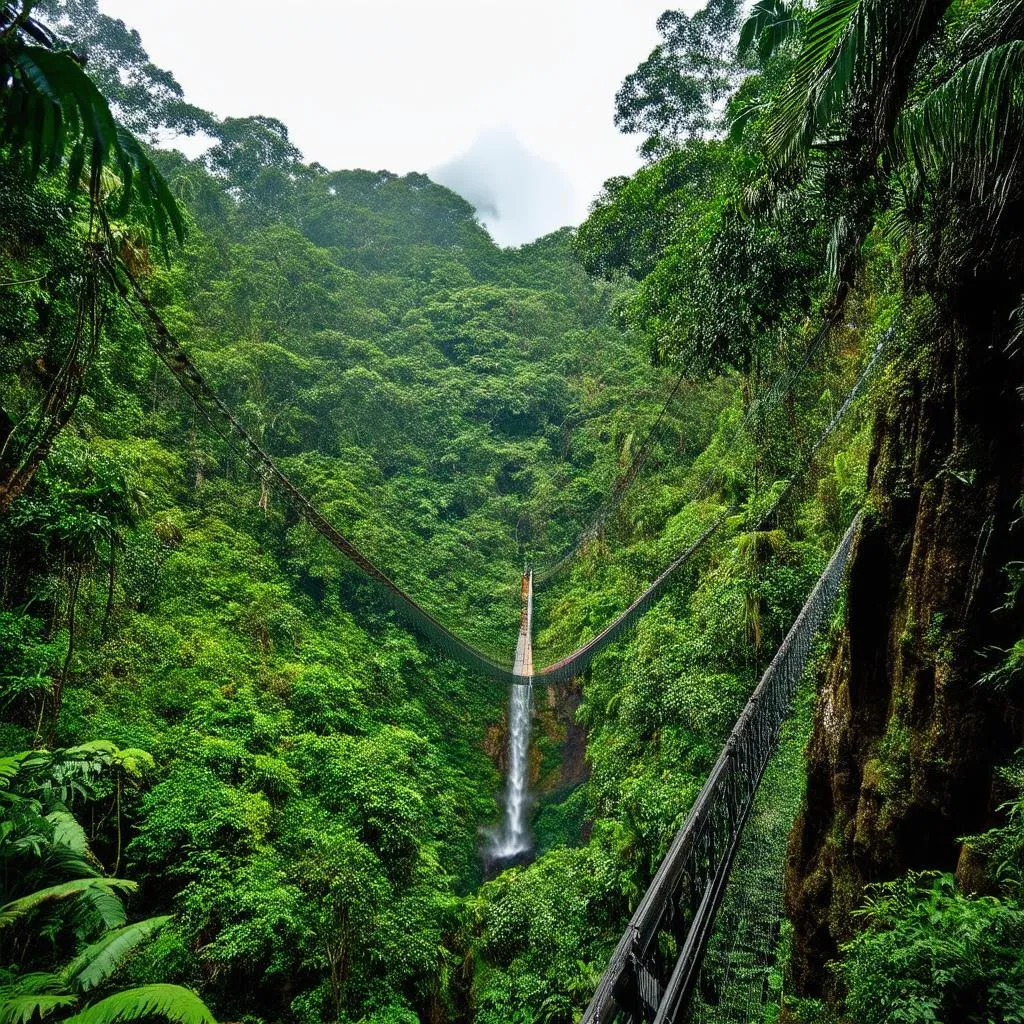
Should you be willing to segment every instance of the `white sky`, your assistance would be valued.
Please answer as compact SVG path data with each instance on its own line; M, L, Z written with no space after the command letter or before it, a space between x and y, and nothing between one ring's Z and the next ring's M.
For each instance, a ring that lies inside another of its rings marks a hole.
M333 169L356 168L428 172L459 158L483 137L500 133L509 145L482 147L485 153L532 153L540 162L527 173L500 173L494 184L499 208L536 207L531 221L502 227L486 217L496 238L508 244L567 223L578 224L604 179L635 169L638 139L621 136L612 125L614 95L621 82L658 41L655 20L666 7L698 8L701 0L336 0L274 0L100 0L100 9L138 29L153 61L175 73L189 100L221 116L270 115L283 121L306 158Z

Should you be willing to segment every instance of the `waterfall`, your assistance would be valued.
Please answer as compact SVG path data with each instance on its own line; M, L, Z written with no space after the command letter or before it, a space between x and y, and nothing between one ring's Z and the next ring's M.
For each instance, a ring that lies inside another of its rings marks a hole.
M494 838L491 854L496 859L516 858L529 851L531 846L528 824L529 742L531 718L532 676L532 570L523 576L523 612L514 665L515 673L530 679L529 684L515 683L511 686L509 714L509 766L504 802L504 820L501 830Z

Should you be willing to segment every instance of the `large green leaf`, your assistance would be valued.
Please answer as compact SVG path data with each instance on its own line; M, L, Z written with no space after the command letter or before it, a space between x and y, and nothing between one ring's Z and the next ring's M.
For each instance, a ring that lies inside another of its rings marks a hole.
M88 161L89 192L94 204L103 201L102 175L105 168L113 164L120 176L120 195L113 212L122 216L135 200L154 234L165 240L171 230L181 240L184 234L184 219L165 182L139 141L117 124L105 98L71 52L9 39L0 55L0 72L9 82L0 112L0 140L17 152L27 152L31 171L36 174L43 166L53 170L67 157L73 188Z
M982 192L999 183L994 179L1003 163L1010 159L1016 160L1024 111L1024 40L1016 40L991 48L966 63L948 80L907 111L898 122L895 141L902 154L912 159L922 175L954 169L969 176L976 190Z
M91 856L88 840L84 830L81 825L73 815L65 809L56 809L45 816L53 827L53 838L55 843L65 846L72 852L80 856L87 858Z
M134 892L137 888L137 884L128 880L103 878L80 878L45 888L6 904L0 908L0 929L11 924L27 914L49 904L77 897L83 898L91 904L108 927L121 927L125 922L124 907L116 892Z
M0 1024L25 1024L45 1018L56 1009L72 1007L79 1001L76 996L68 994L27 994L5 997L0 995Z
M114 973L126 956L158 931L171 919L168 915L147 919L107 932L101 939L85 948L63 971L70 986L85 992L97 986Z
M193 992L180 986L167 984L152 984L119 992L85 1008L67 1020L65 1024L115 1024L122 1021L133 1021L152 1016L159 1016L181 1024L216 1024L215 1018L200 998Z

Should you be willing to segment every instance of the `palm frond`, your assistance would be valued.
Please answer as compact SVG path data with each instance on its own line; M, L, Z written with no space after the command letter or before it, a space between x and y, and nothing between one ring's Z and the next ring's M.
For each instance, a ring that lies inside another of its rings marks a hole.
M762 61L766 61L787 41L800 33L801 23L796 14L799 7L799 0L757 0L741 28L738 49L741 56L756 47Z
M809 147L825 112L834 108L850 79L859 41L857 26L861 20L856 17L861 7L861 0L822 0L808 18L804 31L803 45L787 85L773 107L767 126L768 155L778 166L791 161L799 152Z
M84 992L94 988L113 974L129 954L158 931L171 919L168 915L146 919L108 932L100 939L87 947L67 965L63 972L69 986Z
M734 112L730 109L729 116L729 140L738 144L741 140L746 126L762 113L766 108L766 104L762 101L752 101Z
M200 998L193 992L180 986L168 984L152 984L119 992L87 1007L66 1020L65 1024L115 1024L157 1016L182 1024L216 1024L215 1018Z
M116 166L123 185L118 212L123 215L132 201L136 201L152 232L165 242L171 230L180 241L184 234L184 219L166 183L139 142L116 123L106 100L74 55L44 42L37 46L9 36L0 49L0 78L6 82L4 100L0 108L0 144L7 144L15 154L25 154L32 176L44 170L54 171L66 158L72 187L76 187L83 171L88 169L88 192L94 204L100 201L103 168L110 165Z
M909 71L922 42L934 28L936 6L929 0L905 0L897 5L888 0L821 0L804 22L802 48L786 86L773 106L766 124L766 155L776 170L799 164L855 92L868 103L875 136L866 140L876 147L887 142L896 116L906 92Z
M900 155L911 160L922 177L953 172L969 178L975 193L985 195L998 194L1009 178L1007 173L1020 154L1022 122L1024 118L1024 40L1015 40L991 48L962 65L953 76L904 113L897 124L894 142Z
M838 281L842 275L851 247L859 241L853 225L847 217L841 215L835 219L826 252L826 267L829 278L834 281Z

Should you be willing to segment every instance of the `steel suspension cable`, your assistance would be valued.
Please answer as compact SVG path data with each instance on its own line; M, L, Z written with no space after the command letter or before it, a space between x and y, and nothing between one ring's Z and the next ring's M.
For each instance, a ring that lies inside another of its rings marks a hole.
M489 677L505 682L523 682L508 666L500 664L456 636L406 593L339 531L289 479L213 390L167 327L129 269L107 263L108 275L122 299L130 306L133 299L141 306L152 328L146 334L155 352L183 389L221 435L241 451L246 460L257 467L263 479L278 490L304 521L378 585L394 606L414 627L469 667Z
M593 658L625 631L662 595L678 572L727 521L737 507L732 504L676 559L657 578L629 607L592 639L561 660L539 670L536 674L552 683L577 677L591 662ZM784 500L810 466L816 454L835 431L873 371L893 332L891 329L880 341L843 402L805 457L801 465L781 489L769 507L761 513L749 529L760 530L778 510Z
M235 446L269 486L273 486L305 522L376 584L394 607L412 627L469 668L500 682L523 685L539 676L552 683L575 679L593 659L634 623L667 588L682 567L719 531L735 508L727 509L645 589L629 607L593 638L559 661L534 671L533 677L518 674L511 665L500 663L458 637L402 589L388 575L346 538L278 467L276 463L212 389L165 323L129 268L108 260L104 268L121 298L131 308L134 301L142 311L151 329L144 332L158 357L222 437ZM761 524L773 513L846 412L882 350L882 342L843 404L799 471L786 485L770 509L760 517Z
M553 565L537 574L534 587L541 589L561 572L588 542L598 536L601 528L608 517L617 507L636 478L649 453L653 432L661 422L672 400L687 375L684 370L665 403L641 450L642 458L635 459L624 477L617 482L612 494L603 504L595 516L570 545L561 552ZM739 437L749 426L754 416L771 407L784 391L788 391L809 364L833 326L829 321L821 327L805 350L803 358L795 369L791 367L771 384L768 390L751 404L741 421L732 430L725 444L725 454L731 454ZM723 455L703 479L701 483L687 499L690 504L699 501L708 493L718 476L720 464L725 460Z

